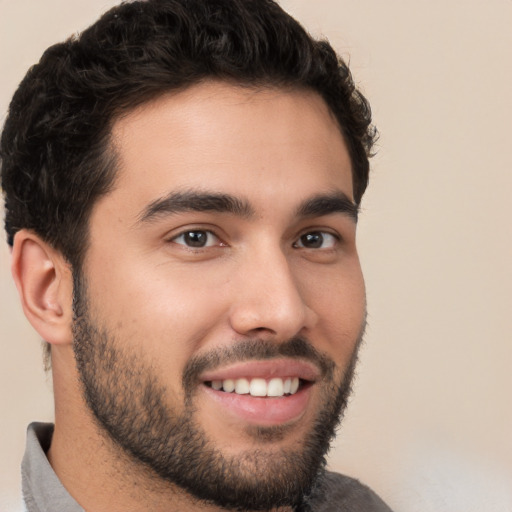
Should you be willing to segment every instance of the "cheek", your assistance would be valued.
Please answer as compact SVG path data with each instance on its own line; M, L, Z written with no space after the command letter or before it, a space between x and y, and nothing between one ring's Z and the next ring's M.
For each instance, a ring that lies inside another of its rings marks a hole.
M317 330L319 341L319 347L332 356L334 360L343 366L351 356L364 327L366 315L366 301L364 281L359 263L356 259L351 264L337 269L315 286L310 286L310 300L308 305L314 310L318 318Z
M179 368L183 367L194 352L205 339L216 331L216 327L222 317L223 306L218 293L220 286L218 274L207 270L191 272L183 268L177 268L167 264L148 264L147 258L144 264L130 263L129 258L124 258L122 263L110 272L97 273L90 279L89 296L95 317L103 325L115 333L117 338L125 345L142 348L145 354L154 360L158 360L164 365Z

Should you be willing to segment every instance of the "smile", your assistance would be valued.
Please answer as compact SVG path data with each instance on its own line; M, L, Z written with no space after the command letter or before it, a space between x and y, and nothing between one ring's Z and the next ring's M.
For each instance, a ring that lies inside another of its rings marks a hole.
M217 391L222 391L228 393L235 393L241 395L245 395L249 394L253 397L281 397L287 395L294 395L299 389L304 381L295 376L295 377L282 378L276 377L269 380L262 378L254 378L250 379L246 378L218 380L214 380L205 384Z
M321 376L321 371L315 364L301 360L285 358L262 361L250 361L233 365L202 374L200 379L207 396L227 415L254 425L281 425L298 421L305 413L311 398L311 394L315 384Z

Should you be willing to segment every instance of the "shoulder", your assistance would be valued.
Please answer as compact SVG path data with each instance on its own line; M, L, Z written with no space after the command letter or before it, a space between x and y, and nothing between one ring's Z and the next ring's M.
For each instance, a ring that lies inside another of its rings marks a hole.
M369 488L355 479L339 474L331 472L325 472L325 474L320 478L310 496L309 501L310 508L312 512L333 512L337 511L356 512L392 512L390 508Z

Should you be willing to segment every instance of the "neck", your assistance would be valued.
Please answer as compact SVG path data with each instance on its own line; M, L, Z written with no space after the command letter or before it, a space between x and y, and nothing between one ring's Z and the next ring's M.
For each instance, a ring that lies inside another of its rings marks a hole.
M63 485L75 500L86 510L92 512L150 512L192 511L219 512L220 508L199 502L176 486L165 482L149 468L134 461L109 439L106 434L102 433L90 418L85 418L78 424L56 413L55 428L51 445L47 455L50 463Z

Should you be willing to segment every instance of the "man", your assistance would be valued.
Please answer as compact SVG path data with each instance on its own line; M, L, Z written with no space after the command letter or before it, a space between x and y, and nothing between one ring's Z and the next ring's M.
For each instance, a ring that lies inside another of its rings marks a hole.
M55 425L31 424L22 469L24 498L29 511L341 510L354 511L390 510L375 494L354 480L326 472L324 458L348 398L353 371L365 324L365 293L355 240L358 207L368 182L368 160L375 135L368 104L354 86L349 71L326 41L315 41L271 0L151 0L120 4L78 37L51 47L25 77L12 101L0 144L8 242L12 245L12 270L26 316L45 341L54 381Z

